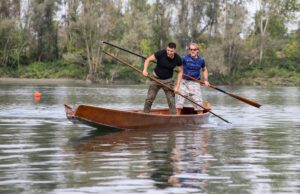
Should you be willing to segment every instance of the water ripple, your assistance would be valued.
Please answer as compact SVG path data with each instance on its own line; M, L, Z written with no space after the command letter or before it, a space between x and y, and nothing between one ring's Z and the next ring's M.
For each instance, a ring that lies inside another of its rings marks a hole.
M212 111L233 123L228 124L211 114L209 123L199 126L186 126L182 127L111 132L103 132L84 125L74 125L66 119L63 107L63 103L78 104L90 104L119 109L142 109L148 86L140 85L75 85L71 86L59 85L10 85L0 84L0 193L7 193L193 193L299 193L300 161L300 126L299 101L300 90L296 87L278 87L274 88L254 87L224 86L225 90L260 102L264 105L258 109L211 90L204 90L206 99L212 103ZM166 107L165 95L160 91L153 107ZM39 89L43 95L41 101L36 102L33 97L33 92Z

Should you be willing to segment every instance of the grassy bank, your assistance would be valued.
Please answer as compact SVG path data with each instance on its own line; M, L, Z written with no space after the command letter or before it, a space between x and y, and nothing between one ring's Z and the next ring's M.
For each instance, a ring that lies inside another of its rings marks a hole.
M296 86L300 86L300 72L297 70L290 70L276 66L274 67L267 67L263 68L259 67L248 69L241 70L227 76L212 74L209 78L210 82L219 85L273 85ZM50 63L36 62L26 66L22 66L17 69L7 68L0 68L0 78L19 78L42 79L74 79L85 80L87 73L87 71L85 67L60 61ZM106 77L102 80L112 81L111 77L114 76L113 82L133 82L137 83L145 80L136 73L133 73L130 69L126 68L121 68L113 64L106 64L104 67L104 73Z
M258 70L255 70L244 72L242 77L238 77L237 82L238 83L242 85L273 85L294 86L300 86L300 72L292 71L276 67L271 68Z
M85 79L87 73L86 68L81 66L61 61L55 61L57 62L50 63L36 62L26 66L21 66L18 68L0 68L0 77L22 78L41 79L51 79L66 78L81 79Z
M254 68L245 70L241 70L227 76L218 75L214 75L210 76L210 81L213 83L218 84L233 85L231 84L238 85L256 85L269 86L273 85L290 86L300 86L300 72L298 71L293 71L285 69L278 67L271 67L267 68Z

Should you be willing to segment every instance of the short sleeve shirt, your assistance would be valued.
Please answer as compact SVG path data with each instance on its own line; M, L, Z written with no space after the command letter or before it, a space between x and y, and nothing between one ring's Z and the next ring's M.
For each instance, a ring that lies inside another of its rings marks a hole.
M200 80L201 79L201 75L200 72L201 68L206 68L205 59L201 57L200 56L196 58L192 58L191 55L187 55L182 57L183 67L183 73L190 76L195 78L196 79ZM190 78L183 76L183 79L188 80L190 80Z
M176 53L175 54L174 58L172 59L167 56L167 53L166 48L155 53L154 54L154 55L157 60L157 64L154 70L155 74L157 75L159 79L167 79L172 78L173 74L173 71L176 66L182 66L182 61L180 56Z

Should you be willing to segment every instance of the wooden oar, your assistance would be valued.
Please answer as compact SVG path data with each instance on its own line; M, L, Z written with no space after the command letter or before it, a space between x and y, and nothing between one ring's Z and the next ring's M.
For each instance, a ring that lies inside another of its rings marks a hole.
M221 89L211 84L207 87L209 87L223 93L228 95L243 102L258 108L261 106L259 103L253 101L243 97L233 94L232 94ZM135 53L126 49L120 47L105 41L103 41L103 43L108 45L119 49L134 55L139 57L145 60L147 58L143 56ZM187 77L205 86L204 82L202 80L198 80L188 75L184 74L182 75L186 77ZM178 71L176 70L174 71L178 73Z
M261 105L256 102L250 100L246 98L233 94L227 92L221 89L216 86L215 86L212 84L210 84L209 87L226 94L241 101L253 106L259 108ZM182 75L191 79L196 82L200 83L200 84L205 86L205 85L204 81L195 79L195 78L185 74ZM177 70L174 71L178 72Z
M228 123L231 123L225 119L214 113L208 109L207 109L198 103L191 99L178 92L176 92L176 94L177 94L183 97L193 103L199 106L205 110L205 111L209 112L215 116ZM126 62L118 58L113 55L106 52L107 51L102 51L102 52L111 57L117 61L128 66L134 70L138 72L142 75L144 76L142 71ZM166 88L175 93L175 91L174 90L174 89L163 83L157 79L152 76L148 75L147 77L152 80L158 83L162 86Z

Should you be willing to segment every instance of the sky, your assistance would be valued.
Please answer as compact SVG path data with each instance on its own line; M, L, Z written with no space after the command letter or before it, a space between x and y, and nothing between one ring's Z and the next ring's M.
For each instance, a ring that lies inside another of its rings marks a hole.
M254 1L249 1L247 4L247 8L249 12L249 17L248 15L249 20L249 24L247 25L251 25L252 22L253 24L253 20L255 12L259 9L259 1L261 0L252 0ZM64 5L62 5L59 12L58 11L57 17L56 15L57 20L61 20L61 19L64 14L66 10L66 6ZM292 23L292 22L287 25L289 31L294 30L295 30L299 27L298 26L299 18L297 22ZM22 14L28 8L27 3L28 5L28 0L22 0ZM149 3L153 3L156 1L154 0L148 0ZM125 3L129 0L123 0L124 4ZM300 18L300 12L297 17Z

